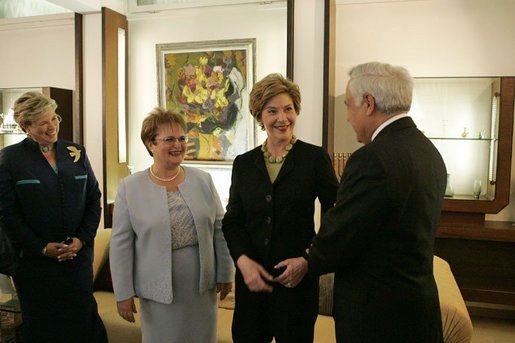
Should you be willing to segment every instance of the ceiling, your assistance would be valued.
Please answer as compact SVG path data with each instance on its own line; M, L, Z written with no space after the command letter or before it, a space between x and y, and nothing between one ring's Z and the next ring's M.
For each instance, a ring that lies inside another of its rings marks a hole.
M71 12L71 11L60 6L54 4L47 1L41 0L0 0L0 19L5 18L12 18L32 16L54 14L60 13Z

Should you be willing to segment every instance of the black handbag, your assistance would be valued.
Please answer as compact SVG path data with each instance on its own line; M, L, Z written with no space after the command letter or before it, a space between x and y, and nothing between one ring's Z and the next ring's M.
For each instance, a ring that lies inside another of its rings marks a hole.
M2 223L0 221L0 274L5 274L10 276L14 275L18 267L19 262L19 258L16 251L6 230Z

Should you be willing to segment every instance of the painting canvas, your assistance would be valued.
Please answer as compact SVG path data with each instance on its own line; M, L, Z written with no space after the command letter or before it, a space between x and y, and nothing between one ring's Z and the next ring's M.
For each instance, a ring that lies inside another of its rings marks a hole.
M158 69L158 91L159 103L163 108L176 110L184 116L187 124L187 134L189 138L186 156L187 161L230 163L236 156L249 150L254 144L254 121L248 110L249 93L253 83L254 73L255 39L161 44L156 45Z

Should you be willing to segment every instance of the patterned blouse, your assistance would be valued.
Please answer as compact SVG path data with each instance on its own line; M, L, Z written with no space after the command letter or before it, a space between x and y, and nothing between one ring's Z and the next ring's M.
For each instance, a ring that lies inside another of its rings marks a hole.
M168 205L170 216L172 243L172 250L179 249L188 246L193 246L198 245L198 239L194 222L193 217L189 209L180 192L167 192L168 200Z

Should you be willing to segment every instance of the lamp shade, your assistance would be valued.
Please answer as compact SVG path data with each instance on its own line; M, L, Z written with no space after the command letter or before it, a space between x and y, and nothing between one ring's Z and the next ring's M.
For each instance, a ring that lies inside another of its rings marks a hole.
M12 294L16 293L16 292L11 281L11 279L9 276L2 274L0 274L0 294Z

